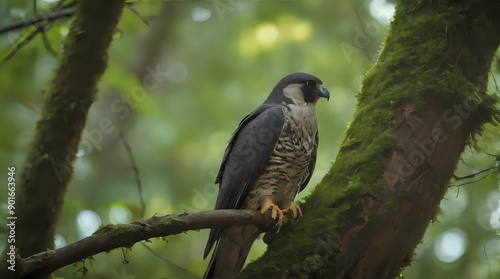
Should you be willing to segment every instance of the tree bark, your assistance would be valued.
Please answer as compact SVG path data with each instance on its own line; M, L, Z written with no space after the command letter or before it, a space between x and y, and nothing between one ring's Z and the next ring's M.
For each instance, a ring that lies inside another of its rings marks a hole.
M270 214L262 215L259 211L243 210L214 210L198 212L174 214L158 217L154 216L151 218L125 225L109 225L103 226L91 236L56 250L51 250L39 253L28 258L19 261L20 278L37 278L49 274L55 270L62 267L78 261L83 260L96 254L121 247L131 247L137 242L156 237L163 237L178 234L190 230L195 230L218 227L229 227L233 225L243 225L254 224L264 227L269 224L275 223Z
M280 232L262 257L248 265L237 278L395 278L403 267L409 265L415 248L421 240L429 223L435 218L461 153L476 133L480 132L484 124L498 118L499 113L495 107L496 99L486 93L487 82L492 60L500 42L500 6L497 1L396 1L396 14L378 61L365 76L354 119L347 130L338 155L329 172L302 205L304 220L292 231Z
M121 0L102 1L98 0L78 1L75 13L75 19L71 26L54 79L45 99L41 118L37 125L35 136L30 148L18 185L16 211L16 246L19 256L25 257L54 247L53 241L56 227L63 203L64 195L73 170L72 164L76 156L81 135L84 128L88 111L95 98L97 90L97 83L107 67L107 50L110 44L125 1Z

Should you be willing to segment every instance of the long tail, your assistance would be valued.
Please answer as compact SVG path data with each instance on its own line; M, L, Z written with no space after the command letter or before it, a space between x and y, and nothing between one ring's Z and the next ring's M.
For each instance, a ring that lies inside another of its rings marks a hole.
M230 279L236 276L243 266L253 243L259 234L258 227L250 225L248 226L236 226L226 230L222 234L217 243L215 249L204 277L206 279Z

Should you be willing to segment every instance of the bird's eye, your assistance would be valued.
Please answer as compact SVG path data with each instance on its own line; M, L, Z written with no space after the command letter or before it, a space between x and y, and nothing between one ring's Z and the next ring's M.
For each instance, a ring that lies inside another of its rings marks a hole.
M310 80L308 81L306 81L306 85L311 87L315 87L316 85L316 83L314 81Z

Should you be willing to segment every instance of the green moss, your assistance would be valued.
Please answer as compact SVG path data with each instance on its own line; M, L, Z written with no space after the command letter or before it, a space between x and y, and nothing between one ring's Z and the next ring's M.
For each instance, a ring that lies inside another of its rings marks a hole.
M97 230L92 234L95 235L109 234L112 236L117 236L122 234L128 232L129 228L129 225L115 225L110 224L103 226L101 225L98 230Z

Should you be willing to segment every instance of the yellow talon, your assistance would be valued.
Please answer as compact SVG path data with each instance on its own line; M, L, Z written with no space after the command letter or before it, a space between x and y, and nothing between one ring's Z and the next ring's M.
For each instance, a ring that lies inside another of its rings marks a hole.
M286 214L286 210L281 210L278 205L274 204L273 202L269 200L266 200L262 203L260 212L263 214L264 214L269 210L271 210L271 216L273 219L277 219L278 217L278 226L281 227L283 220L283 216L285 212Z
M287 213L289 209L290 210L292 211L292 215L294 219L300 218L304 217L303 216L302 212L299 206L291 204L286 210L285 208L284 212Z

